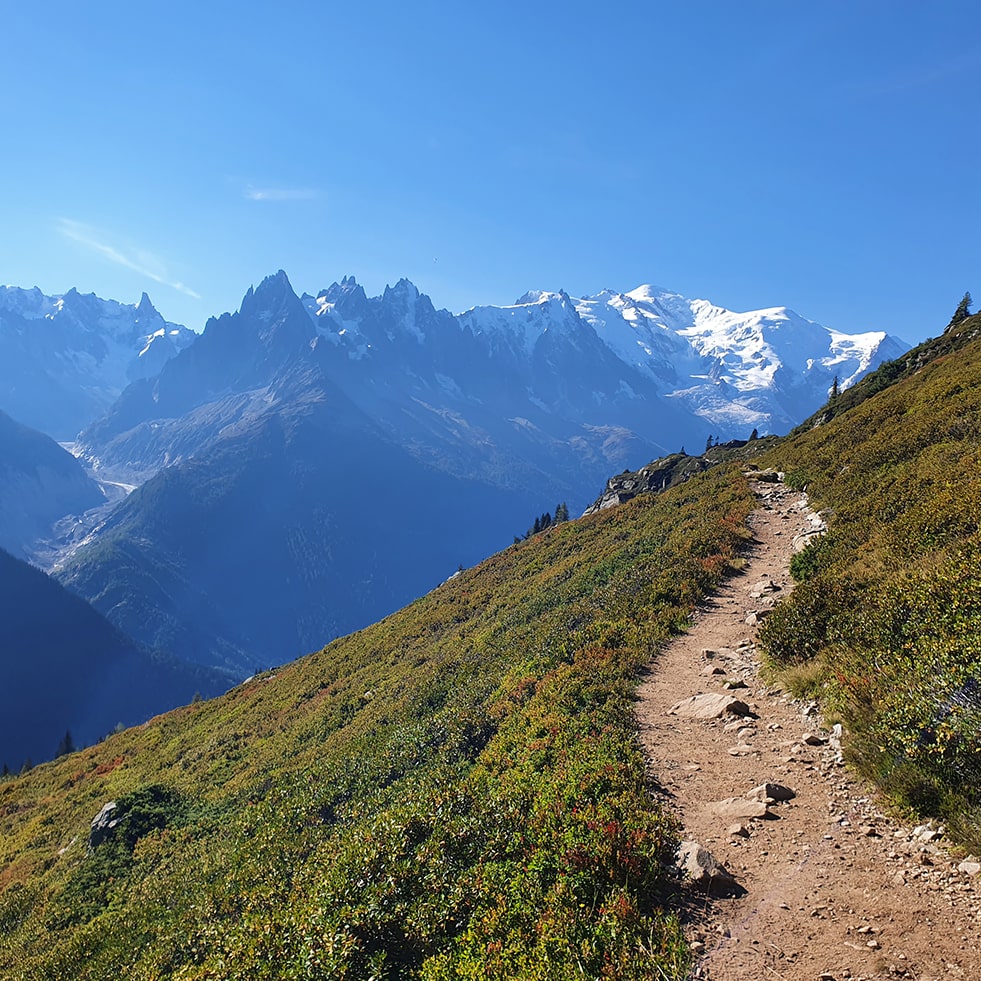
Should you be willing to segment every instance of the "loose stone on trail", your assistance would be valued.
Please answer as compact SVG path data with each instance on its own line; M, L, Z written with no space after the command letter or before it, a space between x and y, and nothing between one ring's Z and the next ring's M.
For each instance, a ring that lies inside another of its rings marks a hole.
M750 708L746 703L732 696L718 693L706 693L693 696L673 705L668 714L686 718L701 719L716 719L728 714L733 714L743 716L750 714Z

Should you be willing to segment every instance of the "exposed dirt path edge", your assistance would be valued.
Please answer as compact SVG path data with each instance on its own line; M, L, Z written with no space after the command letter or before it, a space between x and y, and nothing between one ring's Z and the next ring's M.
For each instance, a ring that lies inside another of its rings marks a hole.
M638 691L637 719L652 781L684 825L684 836L708 848L747 892L739 898L717 899L691 894L689 931L699 958L693 977L723 981L909 978L925 981L953 978L981 979L981 876L961 868L925 832L901 826L879 811L873 796L844 769L833 740L810 746L804 736L827 740L813 705L803 706L779 690L765 688L757 673L754 621L793 587L788 572L794 537L812 527L806 496L776 482L753 485L761 503L750 519L756 540L747 552L748 568L724 584L697 612L692 629L659 654ZM722 692L725 682L747 684L731 693L749 703L754 718L689 719L670 714L671 707L697 693ZM766 781L794 789L794 800L772 805L769 819L744 820L718 815L709 804L744 795Z

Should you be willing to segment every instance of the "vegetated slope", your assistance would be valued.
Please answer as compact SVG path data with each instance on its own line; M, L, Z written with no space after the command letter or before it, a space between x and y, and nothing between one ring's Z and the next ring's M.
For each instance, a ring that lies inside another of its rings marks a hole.
M0 714L0 762L17 770L28 760L35 762L52 758L68 731L78 747L98 740L119 723L130 725L146 720L149 716L190 701L197 692L205 696L216 694L228 686L218 674L150 653L116 630L96 611L41 572L0 549L0 650L3 656L3 710Z
M792 668L798 682L823 692L829 712L847 723L849 756L901 806L945 819L951 832L976 849L981 846L981 442L981 318L974 316L869 377L818 414L829 421L794 435L763 459L787 469L789 481L806 486L813 504L828 513L829 533L796 557L792 569L800 586L766 623L761 638L775 665Z
M105 498L97 483L86 475L78 461L43 433L20 424L0 410L0 546L23 558L32 543L50 532L53 524L68 515L81 513L104 502Z
M743 536L752 495L737 473L720 466L664 493L551 528L469 570L387 619L214 700L185 708L0 785L0 970L26 977L505 978L682 978L689 966L679 927L662 905L675 828L650 795L635 734L631 698L636 671L672 632L684 626L699 595L730 567ZM119 824L90 850L86 847L91 820L112 799Z

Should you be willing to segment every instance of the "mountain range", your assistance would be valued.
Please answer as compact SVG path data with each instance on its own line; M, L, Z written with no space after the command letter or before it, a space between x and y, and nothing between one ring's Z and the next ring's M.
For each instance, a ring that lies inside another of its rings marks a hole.
M737 314L651 286L576 299L563 292L527 292L514 305L476 307L457 316L437 308L406 279L373 298L350 276L316 292L297 294L282 270L248 290L238 311L209 320L200 336L163 320L146 297L132 307L70 291L60 298L8 287L0 295L0 358L20 359L27 388L0 379L0 406L69 445L88 471L82 498L45 510L13 546L49 571L136 643L224 673L230 683L377 620L512 541L539 515L563 502L579 514L613 473L686 448L697 454L709 441L790 427L824 402L836 378L841 388L905 347L883 332L844 336L780 308ZM0 488L0 504L30 486L20 478Z

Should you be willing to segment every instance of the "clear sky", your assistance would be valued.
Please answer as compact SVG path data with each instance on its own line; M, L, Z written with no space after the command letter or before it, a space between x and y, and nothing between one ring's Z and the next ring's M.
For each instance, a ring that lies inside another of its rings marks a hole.
M298 292L315 290L351 273L373 294L406 275L439 305L457 311L478 303L509 303L529 288L564 289L575 295L652 283L739 310L781 305L840 330L886 329L914 342L940 332L966 289L981 295L979 112L981 89L981 4L918 0L614 0L471 3L283 0L278 2L55 0L34 4L0 1L0 282L60 293L71 287L132 303L146 290L164 316L199 330L208 317L237 307L247 286L284 267Z

